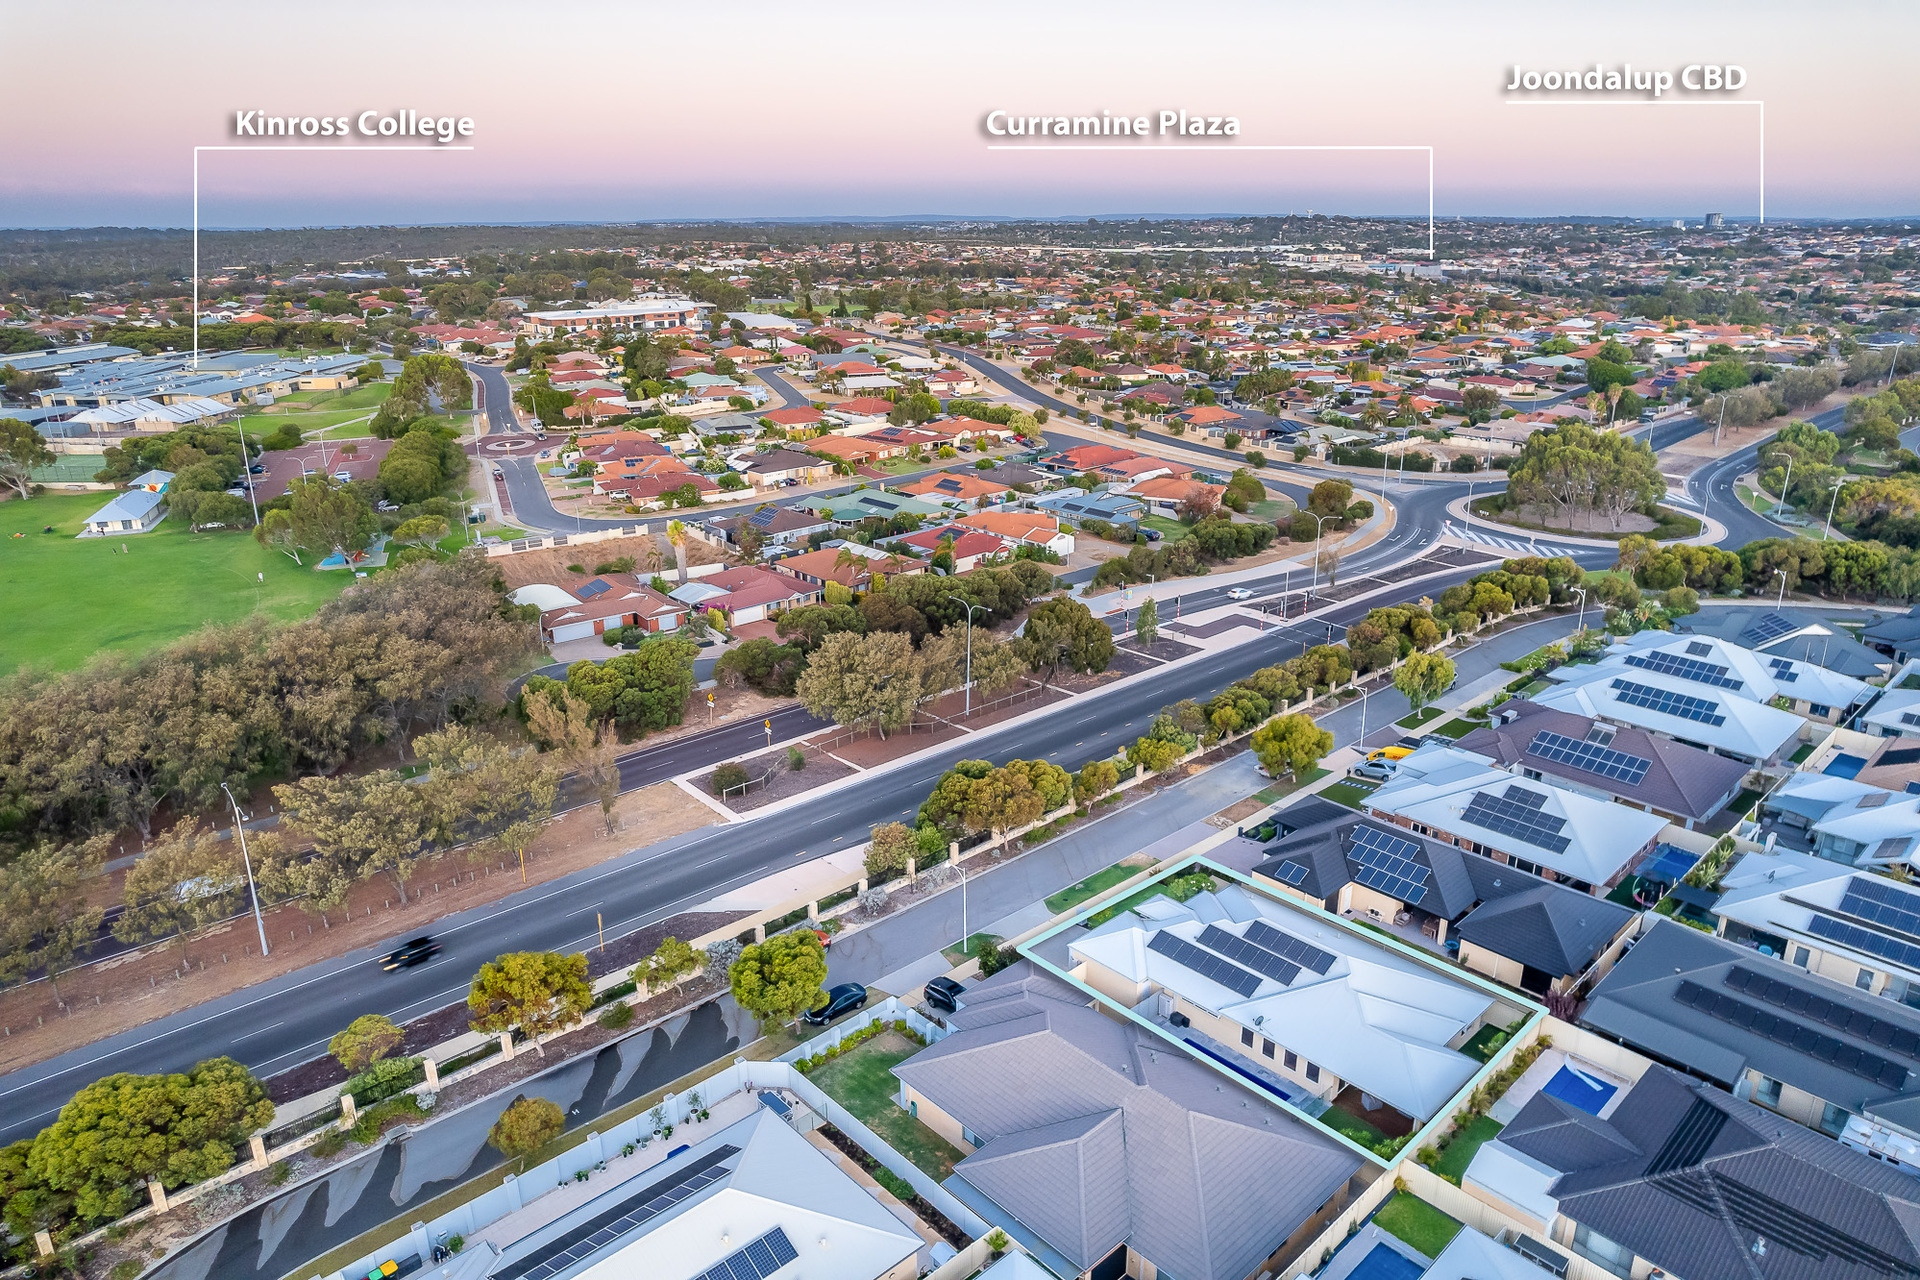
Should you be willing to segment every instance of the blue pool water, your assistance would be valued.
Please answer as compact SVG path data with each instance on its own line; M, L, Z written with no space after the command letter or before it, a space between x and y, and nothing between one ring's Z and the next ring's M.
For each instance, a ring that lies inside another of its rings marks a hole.
M1828 775L1851 779L1856 777L1867 763L1866 758L1842 753L1836 755L1825 767L1823 772Z
M1693 866L1697 859L1696 855L1667 844L1661 844L1642 863L1638 869L1638 875L1671 884L1680 880Z
M1616 1091L1616 1086L1577 1071L1564 1064L1545 1085L1542 1091L1596 1117Z
M1348 1280L1416 1280L1424 1274L1425 1269L1384 1243L1376 1243L1370 1252L1348 1274Z

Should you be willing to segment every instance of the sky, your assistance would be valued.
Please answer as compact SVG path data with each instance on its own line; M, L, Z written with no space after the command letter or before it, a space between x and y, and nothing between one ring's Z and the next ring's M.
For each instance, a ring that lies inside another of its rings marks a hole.
M201 216L204 227L926 215L1051 216L1336 213L1425 215L1430 193L1437 216L1755 216L1763 190L1769 218L1920 215L1920 114L1902 56L1920 34L1920 7L1905 0L1617 0L1604 7L1475 0L1341 4L1287 0L1190 0L1185 5L982 0L964 5L586 0L547 6L489 0L277 4L248 0L155 4L148 0L7 0L0 8L10 123L0 128L0 226L190 225L194 147L235 144L235 112L354 117L369 109L473 118L472 151L374 153L303 138L299 153L201 153ZM1749 80L1734 98L1758 105L1515 105L1506 89L1516 65L1544 71L1626 64L1675 72L1689 64L1740 64ZM1018 115L1185 113L1239 118L1241 134L1095 152L990 150L983 120L996 108ZM1405 147L1419 150L1256 150L1300 146Z

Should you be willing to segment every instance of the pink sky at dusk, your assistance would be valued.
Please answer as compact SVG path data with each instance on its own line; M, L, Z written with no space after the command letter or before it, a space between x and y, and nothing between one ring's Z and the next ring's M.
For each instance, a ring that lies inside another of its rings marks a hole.
M1769 217L1920 214L1920 119L1901 59L1920 31L1920 6L1844 0L1823 4L1623 1L1604 8L1477 2L1351 6L1295 3L874 5L584 3L543 7L499 1L317 4L75 2L9 6L0 17L11 119L0 143L0 225L186 225L192 146L230 143L234 111L333 116L406 108L476 120L470 154L205 155L201 215L206 226L906 215L1039 215L1339 212L1425 214L1424 154L1256 152L1248 144L1432 145L1438 214L1753 214L1760 186L1759 112L1751 108L1508 106L1503 91L1515 64L1539 69L1741 63L1751 79L1736 98L1765 99ZM1242 151L990 152L980 122L995 107L1022 114L1154 113L1163 108L1240 118Z

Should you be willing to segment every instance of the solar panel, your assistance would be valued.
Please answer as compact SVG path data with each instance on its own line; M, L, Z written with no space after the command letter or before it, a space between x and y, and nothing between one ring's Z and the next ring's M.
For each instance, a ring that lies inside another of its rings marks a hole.
M1357 867L1353 877L1356 882L1384 893L1404 903L1416 904L1424 898L1431 869L1416 860L1422 849L1415 842L1376 827L1356 826L1351 833L1348 857Z
M1855 876L1849 882L1838 908L1841 913L1871 924L1881 925L1920 940L1920 894L1907 892L1889 882L1882 882L1872 878Z
M798 1253L783 1228L777 1227L738 1250L697 1276L692 1280L763 1280L798 1258Z
M1285 985L1290 984L1300 974L1300 966L1262 948L1215 925L1209 925L1199 937L1199 943L1206 948L1218 952L1263 975Z
M544 1250L509 1264L495 1274L494 1280L547 1280L729 1174L723 1162L741 1151L730 1143L720 1147L669 1178L657 1181L548 1243Z
M1703 658L1711 655L1712 647L1703 641L1696 640L1690 642L1686 647L1686 652L1690 655Z
M596 578L580 588L578 594L581 601L591 599L612 589L612 585L601 579Z
M1797 681L1798 673L1789 661L1779 658L1772 658L1769 663L1771 672L1775 679L1781 683L1793 683Z
M1257 945L1319 975L1325 975L1337 956L1301 940L1262 920L1253 922L1245 932L1245 937Z
M1546 797L1515 785L1503 797L1481 792L1475 794L1461 817L1468 823L1512 837L1530 845L1563 854L1570 845L1570 838L1559 833L1565 828L1565 818L1542 812L1540 805Z
M1803 1053L1891 1091L1904 1088L1910 1072L1906 1066L1868 1052L1767 1009L1688 980L1681 981L1674 995L1679 1002L1708 1016Z
M1542 731L1536 735L1527 748L1528 754L1631 786L1639 786L1652 766L1650 760L1550 731Z
M1864 953L1874 955L1911 969L1920 970L1920 946L1904 942L1853 923L1820 913L1814 913L1806 929L1809 933Z
M1250 996L1260 986L1260 976L1167 931L1161 930L1148 943L1149 949L1165 956L1177 964L1211 980L1242 997Z
M1609 683L1619 701L1628 705L1641 707L1679 718L1698 722L1717 727L1726 724L1726 717L1708 700L1667 691L1631 681L1617 678Z
M1742 640L1751 646L1758 646L1794 631L1799 625L1780 614L1770 612L1763 615L1742 634Z
M1770 1005L1787 1009L1906 1057L1920 1060L1920 1032L1838 1000L1827 997L1743 965L1735 965L1724 977L1726 985Z
M1667 675L1710 686L1737 690L1743 687L1743 682L1731 676L1726 666L1657 650L1648 652L1629 654L1623 659L1626 663L1658 674ZM1698 646L1707 652L1712 652L1704 646Z
M1900 719L1902 723L1911 726L1920 726L1920 714L1910 712L1901 714Z
M1288 885L1298 887L1305 881L1309 868L1301 862L1282 862L1274 871L1276 877Z

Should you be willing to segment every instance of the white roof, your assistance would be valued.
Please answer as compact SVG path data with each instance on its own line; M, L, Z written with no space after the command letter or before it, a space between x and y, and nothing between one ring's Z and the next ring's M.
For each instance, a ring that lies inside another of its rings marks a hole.
M1776 846L1771 852L1752 852L1739 859L1721 881L1725 892L1713 907L1715 914L1766 933L1802 938L1818 949L1846 955L1869 967L1891 969L1920 977L1920 970L1875 951L1871 953L1847 946L1833 938L1812 932L1810 926L1816 915L1835 913L1855 880L1866 880L1890 897L1907 900L1914 910L1920 913L1920 891L1832 860Z
M234 407L210 398L196 397L165 404L147 398L138 398L89 409L74 415L71 421L107 426L138 422L161 422L177 424L191 424L204 419L234 412Z
M518 588L509 594L510 601L516 605L535 604L542 612L578 603L575 597L557 585L545 583L537 583Z
M1718 688L1683 682L1634 667L1603 664L1562 668L1553 674L1558 683L1532 697L1534 703L1559 710L1633 725L1752 760L1770 759L1798 737L1806 722L1802 717ZM1697 698L1711 705L1710 715L1720 721L1694 719L1623 700L1615 681Z
M1235 885L1179 904L1164 896L1113 919L1069 946L1074 959L1095 962L1134 982L1145 981L1264 1035L1358 1088L1422 1120L1441 1109L1479 1068L1478 1062L1448 1046L1486 1013L1493 1000L1485 993L1333 925ZM1288 984L1263 975L1258 988L1245 998L1147 946L1163 930L1193 943L1211 924L1237 936L1262 919L1289 935L1335 957L1324 974L1304 966Z
M695 1277L777 1228L783 1231L800 1257L771 1274L781 1280L819 1275L872 1280L918 1252L924 1242L867 1191L768 1109L761 1108L679 1159L690 1163L724 1142L741 1148L727 1176L685 1199L630 1235L611 1241L552 1280L631 1280L633 1276ZM672 1163L650 1167L635 1178L503 1251L507 1257L523 1256L650 1183L670 1174Z
M87 518L86 524L93 524L142 519L166 500L164 494L144 489L136 489L121 493Z
M1818 834L1863 845L1866 857L1876 862L1904 861L1914 853L1916 842L1920 842L1920 795L1894 792L1849 778L1829 774L1799 772L1790 776L1766 799L1769 807L1779 806L1812 818L1811 829Z
M1753 702L1766 703L1776 696L1846 708L1871 690L1865 681L1778 654L1763 653L1714 636L1648 631L1615 642L1603 654L1597 666L1614 674L1637 672L1642 679L1652 678L1664 687L1686 692L1723 691ZM1558 669L1551 678L1577 678L1578 667ZM1696 678L1711 673L1719 683Z
M1558 1202L1550 1195L1550 1189L1560 1176L1560 1172L1495 1139L1483 1143L1463 1176L1463 1186L1481 1187L1496 1197L1534 1216L1543 1223L1551 1224L1558 1212Z
M1366 798L1366 807L1383 815L1402 817L1436 831L1468 838L1483 846L1594 885L1606 885L1667 825L1666 818L1539 780L1520 778L1490 765L1484 757L1449 746L1429 745L1400 760L1394 776ZM1512 798L1559 822L1557 834L1568 842L1564 850L1544 847L1510 833L1467 820L1465 814L1475 797L1483 793L1496 798Z

